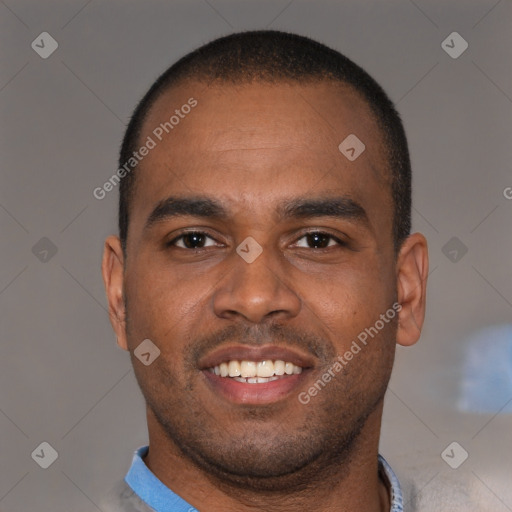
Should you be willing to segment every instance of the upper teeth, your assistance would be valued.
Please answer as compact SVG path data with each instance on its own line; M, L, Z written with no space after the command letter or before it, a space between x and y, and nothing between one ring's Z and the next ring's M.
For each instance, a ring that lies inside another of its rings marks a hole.
M230 360L214 367L209 370L222 377L241 377L245 378L256 377L268 377L285 375L299 374L302 372L302 368L290 362L286 362L281 360L249 361L244 360L240 361L236 360Z

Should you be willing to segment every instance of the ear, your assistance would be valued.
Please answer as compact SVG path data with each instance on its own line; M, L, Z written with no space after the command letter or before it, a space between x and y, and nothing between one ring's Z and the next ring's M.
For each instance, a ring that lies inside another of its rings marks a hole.
M105 242L102 263L102 272L109 308L109 313L110 321L117 337L117 342L119 346L125 350L128 350L126 334L126 313L124 300L123 285L124 257L120 240L117 236L109 236Z
M396 268L397 278L398 301L402 307L399 313L399 323L397 331L397 343L404 346L410 346L418 341L425 317L426 297L426 288L428 273L428 253L427 242L424 236L419 233L414 233L404 241L398 255Z

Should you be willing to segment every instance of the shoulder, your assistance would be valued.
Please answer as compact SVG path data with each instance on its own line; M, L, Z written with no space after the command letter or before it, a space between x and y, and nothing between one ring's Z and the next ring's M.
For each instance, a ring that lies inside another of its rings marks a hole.
M436 459L423 453L421 458L416 458L400 464L395 462L393 466L399 479L403 494L404 512L495 512L502 507L499 499L490 491L490 487L503 490L506 486L505 481L507 477L499 472L491 476L490 473L485 473L487 487L478 477L469 463L460 467L456 470L449 468L437 455ZM505 501L511 497L510 491L507 499L501 492L501 497Z
M99 504L100 507L103 512L155 512L153 508L144 503L124 480L121 480L111 487L102 498Z

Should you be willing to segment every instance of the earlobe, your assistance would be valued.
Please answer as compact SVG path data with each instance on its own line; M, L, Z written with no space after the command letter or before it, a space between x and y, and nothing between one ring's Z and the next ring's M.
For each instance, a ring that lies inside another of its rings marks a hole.
M428 253L427 242L424 236L419 233L413 233L403 243L398 256L396 269L397 279L398 301L401 305L397 333L397 343L406 346L412 345L418 341L425 317L426 297L426 288L428 273Z
M110 321L115 332L118 345L125 350L128 350L126 334L126 324L125 320L126 316L124 297L124 258L121 243L117 236L109 236L105 242L102 263L102 274L108 302Z

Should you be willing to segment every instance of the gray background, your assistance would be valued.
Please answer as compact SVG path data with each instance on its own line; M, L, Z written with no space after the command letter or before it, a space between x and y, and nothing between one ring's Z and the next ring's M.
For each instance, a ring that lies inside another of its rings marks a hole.
M147 442L144 405L126 353L117 347L108 319L100 266L103 239L116 230L117 190L99 202L91 193L114 173L121 135L134 105L159 73L184 53L213 38L237 30L269 27L303 33L337 48L368 70L384 87L397 104L407 129L414 171L414 228L428 237L431 262L426 325L420 342L412 348L398 348L397 362L386 401L381 450L402 479L414 479L417 489L405 501L429 500L422 510L454 510L445 504L448 495L465 510L512 511L511 477L512 473L512 270L512 201L504 196L512 185L511 112L512 3L508 0L431 1L260 1L196 0L164 2L77 0L0 0L0 108L1 112L0 267L1 354L0 361L0 510L5 512L101 510L96 506L105 490L127 471L134 449ZM48 469L41 469L30 455L43 440L51 444L60 456ZM60 46L48 59L42 59L30 45L43 30L49 32ZM451 58L440 45L453 30L461 34L470 46L458 59ZM449 468L440 453L455 440L470 454L458 469ZM41 245L33 247L45 236L58 248L55 256L41 254ZM454 236L454 246L444 246Z

